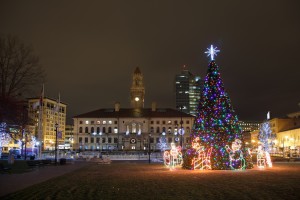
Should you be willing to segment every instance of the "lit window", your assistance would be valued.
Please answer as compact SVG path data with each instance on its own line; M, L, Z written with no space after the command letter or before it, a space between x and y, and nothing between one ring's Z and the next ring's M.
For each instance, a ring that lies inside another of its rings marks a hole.
M169 119L168 124L172 124L172 120L171 122Z
M85 121L85 124L89 124L89 121Z
M103 121L103 124L106 124L106 121Z
M134 123L132 123L132 133L136 133L136 124Z
M98 124L100 124L100 121L95 122Z
M108 121L109 124L112 124L112 121Z
M114 133L118 133L118 130L116 126L114 129Z
M138 128L138 133L140 136L141 132L141 125L139 123Z

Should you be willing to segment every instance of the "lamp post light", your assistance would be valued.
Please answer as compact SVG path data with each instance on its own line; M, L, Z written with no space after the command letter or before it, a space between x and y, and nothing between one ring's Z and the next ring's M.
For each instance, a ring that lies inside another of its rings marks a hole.
M24 140L25 144L25 157L24 157L26 161L27 157L27 135L25 131L25 142Z
M181 136L180 141L180 145L183 149L183 130L182 123L183 125L182 116L182 111L183 107L184 106L180 105L177 107L180 108L180 132L178 132L182 134L180 134Z
M293 151L295 147L295 143L294 138L291 137L289 140L291 141L290 144L291 142L290 146L289 150L290 150L289 152L290 154L291 159L293 156ZM294 141L294 145L292 146L293 141ZM293 147L293 148L292 149L292 147Z
M71 150L73 151L74 150L73 145L74 147L74 139L72 137L71 142Z
M254 140L251 140L253 150L255 147L255 142L257 142L253 139Z
M100 152L100 148L102 152L103 148L101 148L102 138L102 132L99 133L100 136L99 149Z
M181 137L180 141L182 142L180 143L182 148L183 148L183 136L185 132L182 126L182 123L181 125L181 129L180 127L179 133L181 136L179 137Z
M40 151L39 150L40 146L40 142L38 141L36 141L35 145L37 146L38 154L38 158L41 159Z
M277 147L278 140L275 139L274 142L275 146L274 150L275 149L274 153L277 154L277 149L278 145Z
M288 138L288 136L285 136L285 139L283 139L283 159L285 156L285 148L284 143L286 138L286 142Z
M57 165L57 144L58 130L58 125L56 122L55 127L55 133L56 131L55 140L55 165Z
M93 132L94 140L94 144L96 144L96 132ZM96 145L94 146L96 147ZM95 148L95 149L96 149L97 148ZM93 148L93 150L94 150L94 149Z
M150 150L151 146L150 143L151 133L149 133L148 144L148 157L149 155L148 159L149 165L151 161L150 158Z

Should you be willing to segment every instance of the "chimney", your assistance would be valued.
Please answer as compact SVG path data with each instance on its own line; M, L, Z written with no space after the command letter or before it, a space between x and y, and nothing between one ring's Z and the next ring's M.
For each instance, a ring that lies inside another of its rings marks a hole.
M117 102L115 104L115 112L119 112L120 108L120 104L121 103Z
M155 112L156 110L156 102L152 102L152 111Z

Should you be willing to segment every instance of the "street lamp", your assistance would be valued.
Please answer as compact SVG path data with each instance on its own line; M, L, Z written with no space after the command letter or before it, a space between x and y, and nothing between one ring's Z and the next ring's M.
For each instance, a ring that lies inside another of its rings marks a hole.
M55 165L57 165L57 144L58 130L58 125L56 122L55 126L55 130L56 134L55 139Z
M275 148L274 153L277 154L277 150L278 146L277 147L278 140L275 139L274 142L275 145L274 150Z
M148 159L149 165L151 161L150 158L150 147L151 147L150 143L151 133L149 133L149 135L148 142L149 140L148 145L148 153L149 157Z
M73 152L74 148L73 150L74 143L74 139L72 138L71 138L71 149Z
M36 141L35 145L37 146L38 152L38 158L41 159L40 151L39 150L40 146L40 142L38 141Z
M183 136L185 132L183 126L182 128L182 124L181 127L179 131L179 133L181 136L181 146L183 149Z
M25 131L25 161L27 158L27 135Z
M284 144L285 140L283 138L283 159L285 156L285 148ZM289 136L285 136L286 142L288 138L288 137Z
M256 148L255 142L257 141L253 140L255 139L251 140L252 144L252 147L253 149Z
M290 150L290 156L292 158L293 157L293 150L295 149L295 141L294 138L291 137L290 139L291 142L290 142L291 144L290 144L290 147L289 150ZM293 144L292 143L294 141L294 143ZM293 144L294 144L294 145ZM293 145L293 146L292 146ZM292 148L293 147L293 148Z
M184 106L180 105L177 107L180 108L180 113L181 111L180 116L181 120L180 121L180 131L179 132L181 136L180 143L180 145L183 149L183 135L184 133L182 125L183 124L182 117L182 111L183 107Z
M100 148L102 152L103 148L101 148L102 138L102 132L98 133L100 134L100 139L99 146L99 150L100 152Z
M93 132L94 138L94 144L96 144L96 132ZM96 145L95 146L96 148ZM93 150L94 150L94 149L93 148Z

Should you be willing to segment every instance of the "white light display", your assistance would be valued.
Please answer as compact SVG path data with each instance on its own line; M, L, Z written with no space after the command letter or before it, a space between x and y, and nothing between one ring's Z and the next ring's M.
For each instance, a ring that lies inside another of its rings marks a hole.
M273 137L272 134L272 130L271 130L269 122L266 122L261 125L260 130L258 136L258 138L262 145L258 146L257 155L257 165L259 168L263 168L267 166L270 167L272 167L272 163L271 158L269 152L269 145L272 144Z
M164 136L160 138L160 144L159 142L160 148L161 151L165 151L166 150L168 146L167 144L167 140Z
M220 50L217 50L217 47L214 48L212 44L209 49L208 47L207 50L209 51L204 52L207 54L209 54L207 55L211 57L211 60L214 60L214 56L217 55L218 52L220 52Z
M262 146L259 146L257 152L257 164L258 168L265 168L266 166L271 167L272 167L272 162L270 156L270 154L266 151L263 150Z
M173 169L178 166L181 166L183 161L182 158L181 148L180 146L176 147L174 143L171 143L171 149L169 151L165 151L164 154L164 164L171 169Z
M193 164L194 169L198 169L202 170L207 169L211 169L211 157L212 147L207 150L209 151L205 152L204 146L200 146L200 141L199 137L197 137L193 140L192 145L192 147L195 149L196 153L196 157L194 157L192 161L192 166Z
M6 125L7 127L6 123L0 123L0 158L2 155L2 151L3 147L2 149L3 146L7 146L9 143L11 139L11 138L7 132L6 131Z
M242 146L242 141L236 138L232 144L231 149L230 149L229 145L227 145L225 146L226 150L229 154L229 158L230 162L229 165L232 170L238 170L245 169L246 165L245 164L245 159L244 159L242 150L240 149Z
M269 152L269 143L271 142L272 138L272 131L270 127L270 124L267 122L266 122L261 125L260 130L258 136L259 141L264 145L262 146L263 150Z
M35 136L31 136L31 140L32 152L34 152L34 150L37 144L36 145L37 141Z

